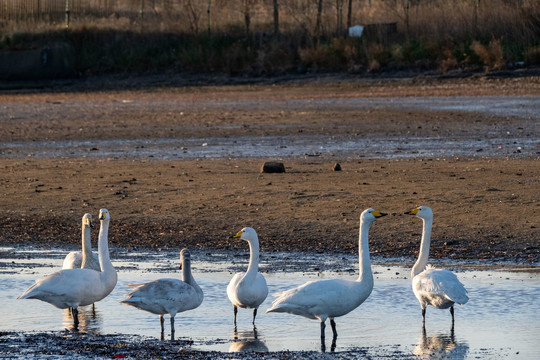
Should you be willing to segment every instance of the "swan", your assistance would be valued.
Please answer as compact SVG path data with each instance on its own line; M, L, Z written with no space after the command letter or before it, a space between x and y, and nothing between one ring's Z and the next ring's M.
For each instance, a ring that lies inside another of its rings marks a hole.
M252 323L254 326L258 308L264 301L268 294L268 289L266 281L263 275L258 272L259 256L259 241L256 231L250 227L245 227L234 236L234 238L239 238L248 242L250 249L250 260L246 273L240 272L235 274L231 280L227 287L227 295L233 306L234 316L234 325L236 328L236 322L238 307L245 308L253 308L253 316Z
M47 276L38 280L23 293L17 299L38 299L49 303L61 309L72 308L72 312L76 329L79 322L78 317L78 306L84 306L89 305L101 300L110 294L116 285L117 279L117 273L110 260L108 245L108 231L110 220L110 215L107 209L101 209L99 216L101 224L99 235L98 248L99 258L101 266L101 272L90 269L64 269Z
M454 324L454 303L462 305L468 302L467 292L463 285L458 279L455 274L448 270L444 269L437 269L428 264L433 216L432 209L426 206L421 206L410 211L404 214L413 215L423 220L423 230L419 256L411 271L412 286L414 294L421 304L423 325L425 325L425 318L426 308L429 304L438 309L445 309L450 308L450 312L452 317L452 324Z
M185 248L180 251L180 267L182 271L182 280L170 278L164 278L141 284L137 284L127 285L137 287L126 295L126 300L121 301L122 304L130 305L142 310L160 315L161 331L161 338L164 339L164 314L170 314L171 338L173 341L175 332L174 323L174 318L177 313L197 308L202 302L204 297L203 292L194 279L191 272L191 259L189 250Z
M305 317L311 319L316 319L320 320L322 350L325 350L324 340L325 336L325 321L329 318L333 333L333 342L332 346L334 349L337 333L334 318L345 315L359 306L368 298L373 288L373 278L370 261L368 238L368 233L371 225L376 219L386 215L369 208L362 212L360 219L359 242L359 278L355 281L337 279L310 281L298 287L273 295L278 297L273 301L272 306L265 312L284 312Z
M101 268L99 262L99 256L92 252L90 232L93 227L93 219L91 214L85 213L82 219L82 251L71 251L65 258L63 264L62 269L86 268L101 271Z

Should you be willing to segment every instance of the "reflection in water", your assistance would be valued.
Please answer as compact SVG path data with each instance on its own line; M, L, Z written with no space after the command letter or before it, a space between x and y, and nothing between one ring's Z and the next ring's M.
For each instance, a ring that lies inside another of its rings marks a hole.
M71 312L69 308L63 310L63 325L66 329L70 331L93 332L100 332L102 326L103 320L100 312L94 308L94 305L88 305L90 306L78 307L78 316L79 322L78 327L75 325L73 317Z
M413 353L418 359L453 359L451 360L466 359L469 349L467 342L463 341L456 341L455 338L454 330L453 326L449 334L439 334L432 336L427 336L425 328L423 329L420 341L414 348Z
M253 328L253 331L249 331L237 332L235 328L233 333L234 341L230 343L229 352L268 352L269 350L265 343L258 339L258 333L256 328Z

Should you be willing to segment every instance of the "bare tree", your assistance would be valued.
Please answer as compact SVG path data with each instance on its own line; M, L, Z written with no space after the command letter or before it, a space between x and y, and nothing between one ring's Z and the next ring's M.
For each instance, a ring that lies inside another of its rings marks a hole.
M343 28L343 8L344 0L336 0L336 13L337 17L336 26L336 34L337 38L342 36Z
M274 30L274 35L278 35L279 33L279 9L278 0L273 0L273 4Z
M348 5L347 22L347 29L351 27L352 25L352 0L348 0Z
M316 41L317 45L319 44L321 33L321 29L322 23L321 25L322 20L323 0L318 0L317 9L316 21L315 30Z

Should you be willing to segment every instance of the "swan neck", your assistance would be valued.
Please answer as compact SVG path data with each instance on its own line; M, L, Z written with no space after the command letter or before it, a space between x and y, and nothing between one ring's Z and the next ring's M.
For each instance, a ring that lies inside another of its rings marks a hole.
M432 219L423 219L423 229L420 248L419 255L418 259L413 267L411 275L413 278L420 273L425 270L426 266L427 266L430 248L430 243L432 227Z
M106 270L114 270L114 269L110 260L108 244L108 237L109 221L103 220L101 224L99 235L98 246L98 251L101 268L102 272L106 272Z
M85 262L87 261L88 257L92 256L91 251L91 230L89 226L83 225L82 232L82 263L81 267L84 267Z
M359 237L359 277L357 281L363 282L365 281L373 283L373 277L371 267L368 236L371 223L365 222L362 220L360 224Z
M259 254L259 246L258 239L254 239L256 240L248 241L250 250L250 259L249 263L248 268L244 277L246 279L250 279L253 278L254 280L258 272Z
M190 285L194 288L195 288L198 293L202 294L202 291L198 285L193 277L191 270L191 262L189 261L185 261L182 265L182 281Z
M191 271L191 266L190 261L184 261L184 262L182 265L182 281L187 282L185 283L191 284L191 283L193 279Z

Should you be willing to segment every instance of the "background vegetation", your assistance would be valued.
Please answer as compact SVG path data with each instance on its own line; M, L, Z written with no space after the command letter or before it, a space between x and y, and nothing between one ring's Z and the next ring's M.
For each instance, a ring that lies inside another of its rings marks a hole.
M540 64L540 7L537 0L251 0L32 0L24 1L0 0L0 51L36 48L62 43L73 45L77 58L77 70L82 73L182 71L197 72L216 72L240 75L273 75L294 72L325 71L370 72L407 69L422 70L437 70L442 73L457 69L479 69L492 70ZM349 37L347 28L354 25L364 25L362 37Z

